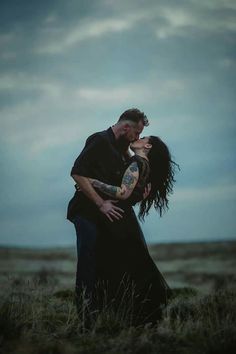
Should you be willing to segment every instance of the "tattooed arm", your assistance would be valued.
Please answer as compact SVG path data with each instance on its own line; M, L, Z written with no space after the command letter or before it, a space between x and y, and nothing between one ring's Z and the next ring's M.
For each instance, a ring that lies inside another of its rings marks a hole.
M123 200L128 198L131 194L134 188L137 183L139 176L139 171L138 167L137 162L132 162L127 169L124 174L122 180L121 186L115 186L104 183L98 180L89 178L90 181L93 187L110 196L116 199L121 199Z

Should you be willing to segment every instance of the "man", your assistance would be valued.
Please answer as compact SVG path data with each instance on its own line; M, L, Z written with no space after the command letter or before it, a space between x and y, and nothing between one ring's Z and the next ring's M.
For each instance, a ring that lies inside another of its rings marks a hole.
M143 130L144 126L149 125L148 119L144 113L137 109L129 109L122 113L117 123L108 129L91 135L87 140L84 148L78 157L75 161L71 171L71 176L80 188L76 191L74 196L70 201L68 206L67 217L75 226L77 237L77 254L78 258L76 280L76 293L79 297L83 288L85 289L88 296L91 293L95 284L96 275L95 260L95 244L101 217L105 217L111 222L122 217L123 210L116 205L117 201L110 200L108 196L96 191L85 177L89 177L101 180L112 185L120 185L123 174L126 168L126 164L130 156L128 150L129 144L138 139Z

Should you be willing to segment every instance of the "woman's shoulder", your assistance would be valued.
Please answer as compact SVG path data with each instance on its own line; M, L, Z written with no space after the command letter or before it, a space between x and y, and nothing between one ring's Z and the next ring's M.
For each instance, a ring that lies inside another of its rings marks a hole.
M138 155L134 155L130 158L129 163L130 164L134 162L136 162L137 163L139 168L149 164L148 160Z
M134 155L130 157L129 162L135 162L138 161L136 162L140 161L140 156L138 155Z
M136 161L139 169L140 181L144 182L142 183L147 183L148 178L149 180L150 174L150 168L149 161L146 159L138 155L134 155L133 157L133 161Z
M150 175L150 170L149 161L146 159L138 155L134 155L130 158L129 162L129 166L130 165L135 162L137 163L137 165L139 172L139 181L143 181L145 184L148 179Z
M139 202L143 199L143 194L146 186L149 180L150 169L148 160L137 155L133 155L130 159L129 162L130 164L134 162L136 162L138 166L139 172L139 176L138 181L134 189L132 194L129 199L129 200L132 204L133 205Z

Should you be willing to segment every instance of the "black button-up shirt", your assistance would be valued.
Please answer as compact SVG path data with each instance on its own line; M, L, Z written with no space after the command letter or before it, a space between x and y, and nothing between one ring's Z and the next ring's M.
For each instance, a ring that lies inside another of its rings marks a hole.
M117 142L111 127L109 129L95 133L87 138L85 146L80 154L75 161L71 171L71 175L75 174L78 175L97 179L109 184L120 186L125 169L126 169L128 158L118 141ZM71 220L78 214L92 220L96 220L100 213L96 205L80 191L81 192L76 191L72 199L70 200L67 211L67 219ZM104 199L111 199L111 198L99 192L96 192Z

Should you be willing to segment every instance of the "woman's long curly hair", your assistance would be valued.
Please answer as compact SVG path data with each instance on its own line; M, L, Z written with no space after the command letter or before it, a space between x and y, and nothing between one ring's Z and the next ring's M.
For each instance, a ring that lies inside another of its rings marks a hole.
M177 181L174 178L175 173L175 169L176 165L180 171L179 165L172 161L170 152L168 148L164 142L158 137L154 136L149 136L149 142L152 146L148 154L149 163L150 167L150 176L151 190L147 198L140 203L140 207L138 216L141 221L143 221L145 216L149 215L149 211L152 206L152 204L158 213L162 216L163 212L169 208L168 203L168 195L173 193L173 183Z

